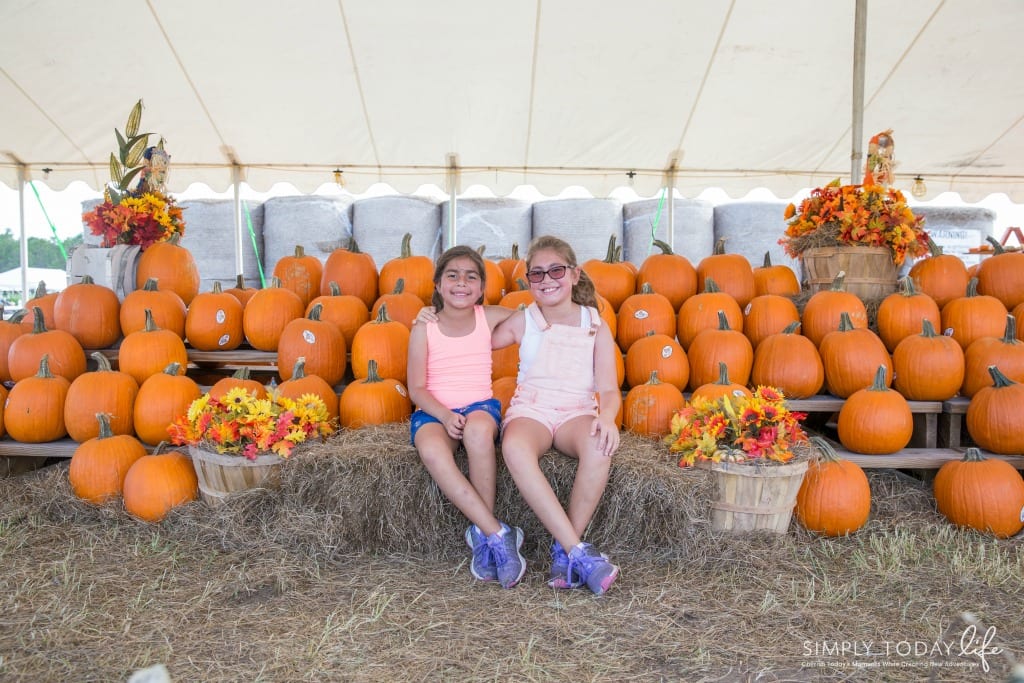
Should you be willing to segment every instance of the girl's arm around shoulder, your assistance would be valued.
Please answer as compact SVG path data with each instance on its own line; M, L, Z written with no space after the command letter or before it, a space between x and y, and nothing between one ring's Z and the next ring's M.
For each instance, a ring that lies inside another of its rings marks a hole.
M491 340L492 348L497 349L502 348L521 341L525 328L525 310L522 309L513 311L493 328Z
M497 326L515 313L515 309L497 305L485 305L484 310L489 327L493 331Z

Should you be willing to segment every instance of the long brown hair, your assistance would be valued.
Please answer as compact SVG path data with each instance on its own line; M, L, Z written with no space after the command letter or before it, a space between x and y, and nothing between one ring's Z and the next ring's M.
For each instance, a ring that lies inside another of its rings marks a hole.
M570 266L578 269L579 279L572 289L571 299L575 303L582 306L598 307L597 297L594 283L583 269L578 267L577 258L573 249L568 243L557 237L550 235L544 235L534 239L530 244L526 258L528 270L533 258L538 251L549 250L556 252Z
M444 308L444 301L437 289L444 272L451 261L457 258L469 258L474 264L481 281L481 295L476 304L484 304L484 291L486 287L486 269L481 255L469 246L459 245L448 249L440 256L436 264L433 279L435 286L431 301L437 312Z

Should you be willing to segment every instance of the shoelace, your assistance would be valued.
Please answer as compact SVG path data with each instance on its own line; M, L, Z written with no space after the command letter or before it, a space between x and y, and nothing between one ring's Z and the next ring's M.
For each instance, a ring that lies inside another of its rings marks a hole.
M488 541L488 545L497 566L506 563L508 559L508 554L506 544L511 532L507 532L505 536L499 538L497 543L492 545L490 541Z
M574 557L572 552L566 554L568 555L567 581L571 581L574 569L579 568L576 573L581 582L585 583L587 579L594 569L594 566L598 561L607 562L607 556L588 547L586 555L579 557Z

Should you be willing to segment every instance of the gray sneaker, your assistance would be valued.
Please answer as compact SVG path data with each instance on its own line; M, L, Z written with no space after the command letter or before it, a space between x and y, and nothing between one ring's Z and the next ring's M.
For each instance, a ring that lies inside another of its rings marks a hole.
M487 537L487 543L496 566L497 578L504 589L512 588L520 581L526 570L526 561L520 552L524 537L521 529L517 527L510 528L502 522L502 531Z
M548 586L558 589L573 589L584 585L577 572L574 571L571 578L569 574L569 557L559 542L555 540L552 545L551 550L551 565L550 578L548 582Z
M466 544L472 549L472 557L470 567L472 575L480 581L496 581L498 577L496 567L488 543L487 537L475 524L471 524L466 530L465 535Z
M588 543L582 543L569 552L568 576L578 576L596 594L600 595L607 591L618 577L619 568L611 563L607 558Z

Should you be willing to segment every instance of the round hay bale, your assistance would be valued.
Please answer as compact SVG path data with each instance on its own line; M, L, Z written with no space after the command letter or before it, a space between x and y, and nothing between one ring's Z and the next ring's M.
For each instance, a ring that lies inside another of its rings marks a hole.
M485 257L497 260L511 256L512 243L518 243L523 254L532 237L532 205L529 201L504 198L470 198L458 200L456 208L456 243L475 247L486 245ZM442 251L452 246L448 241L448 232L450 201L446 201L441 204Z
M266 273L272 273L275 265L281 258L294 255L296 245L302 245L307 256L314 256L324 262L332 251L347 244L352 235L351 198L343 197L309 195L270 198L264 204L264 222L263 233L266 256L264 260Z
M684 256L695 266L705 257L712 253L714 245L714 205L709 201L693 199L674 199L674 231L673 252ZM623 240L624 258L640 266L649 255L661 253L652 243L652 226L658 211L659 199L649 199L624 204L623 209L624 231ZM656 236L658 240L668 242L668 202L662 205Z
M433 260L440 254L441 226L441 209L437 201L421 198L395 195L362 199L355 201L352 207L352 234L362 252L371 254L379 270L387 261L400 255L402 239L407 232L412 234L411 248L413 254L427 256Z
M799 260L790 258L778 242L783 236L786 228L786 222L783 217L787 203L780 201L771 202L765 201L741 201L715 205L714 210L714 238L716 242L722 238L726 239L725 252L743 255L755 267L762 265L765 253L769 252L773 265L786 265L793 269L799 280L802 276L802 269Z
M580 264L592 259L605 259L610 235L615 235L617 244L622 244L623 228L623 216L622 205L619 201L611 199L560 199L540 201L533 205L533 237L552 235L565 240L572 246ZM521 246L521 255L526 256L526 250Z
M216 280L230 287L234 286L236 281L234 202L230 199L197 199L179 202L185 223L185 232L179 244L192 252L201 278L200 292L209 291ZM243 236L242 244L243 274L247 286L260 287L259 267L253 249L253 240L250 238L243 208L242 218ZM263 236L264 212L262 203L247 202L259 255L264 264L264 272L268 277L272 271L266 267Z

